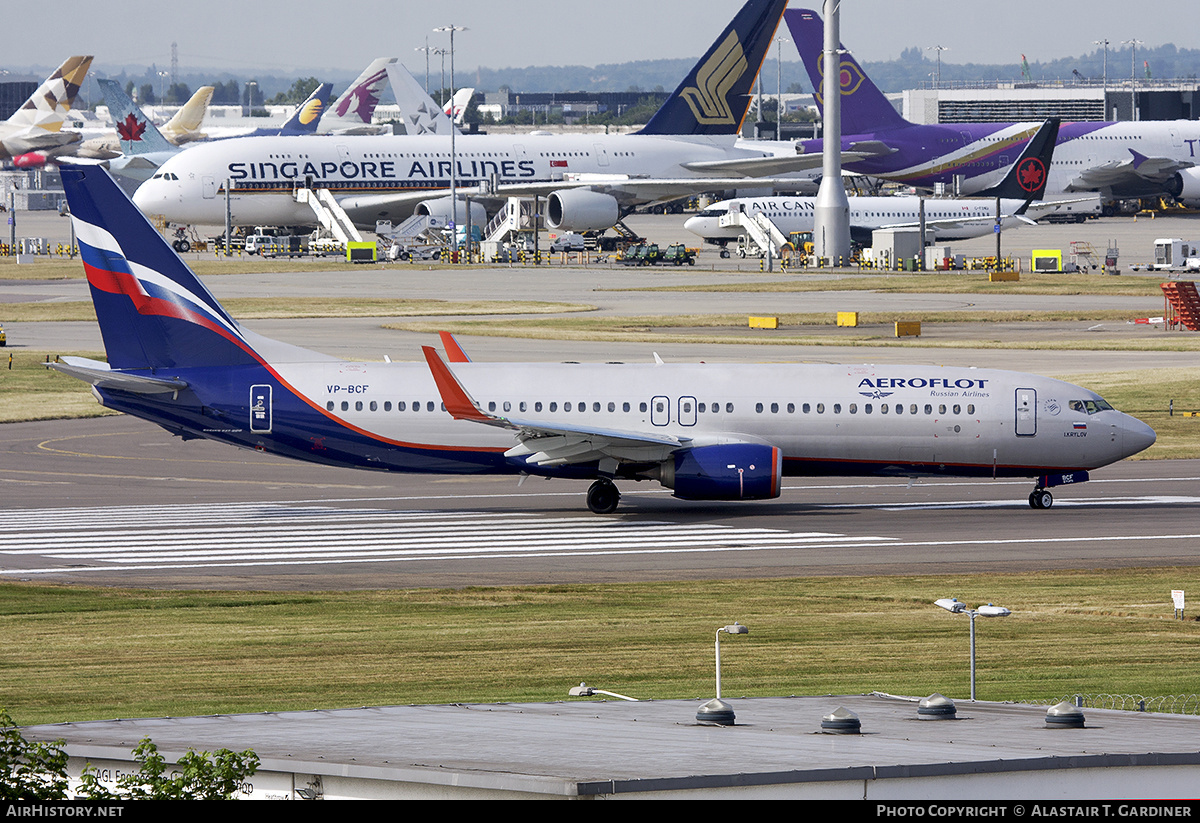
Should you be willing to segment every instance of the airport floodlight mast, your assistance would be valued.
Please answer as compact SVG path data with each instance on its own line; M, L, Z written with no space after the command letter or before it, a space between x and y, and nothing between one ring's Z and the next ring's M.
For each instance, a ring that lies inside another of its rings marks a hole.
M426 94L428 94L429 88L430 70L429 55L434 50L429 47L428 42L428 37L426 37L426 45L423 47L417 47L413 50L425 53L426 71L426 79L425 88Z
M975 620L976 616L993 617L1001 617L1010 615L1011 611L1007 608L989 603L976 609L968 609L965 603L954 598L943 598L935 601L936 605L954 614L967 614L970 619L970 697L971 701L976 701L976 665Z
M1137 104L1136 81L1137 77L1136 66L1136 49L1138 45L1143 45L1145 42L1138 39L1122 40L1122 44L1131 44L1131 120L1137 120Z
M935 51L936 55L936 68L934 78L934 89L940 89L941 65L941 52L948 50L950 48L939 45L935 45L925 49Z
M1103 50L1103 54L1102 85L1104 98L1104 106L1107 111L1107 61L1108 47L1111 42L1107 39L1093 41L1093 44L1102 46Z
M457 129L451 127L450 134L451 162L451 214L452 262L458 262L459 247L458 238L457 203L457 176L455 136ZM454 94L454 32L467 31L466 27L448 25L435 28L433 32L440 33L448 32L450 37L450 95L452 101ZM470 248L470 238L467 237L468 249ZM442 107L446 105L443 100ZM453 110L450 117L453 118Z

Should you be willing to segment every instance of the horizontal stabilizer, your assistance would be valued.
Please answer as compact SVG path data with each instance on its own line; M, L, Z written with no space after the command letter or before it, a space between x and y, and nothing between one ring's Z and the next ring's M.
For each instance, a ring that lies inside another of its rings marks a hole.
M170 378L152 377L114 370L106 363L85 358L72 356L63 356L59 361L46 363L47 367L88 383L99 388L120 390L137 394L174 394L188 386L186 381Z

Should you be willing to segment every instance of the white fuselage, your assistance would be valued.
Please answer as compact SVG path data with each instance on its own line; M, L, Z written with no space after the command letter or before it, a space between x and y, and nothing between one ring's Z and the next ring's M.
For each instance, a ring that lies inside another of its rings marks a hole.
M138 188L134 201L144 214L163 216L168 222L215 225L225 222L225 181L232 181L230 208L234 225L285 225L312 221L312 210L294 200L292 189L305 185L328 188L347 209L356 202L378 202L381 219L389 209L407 214L427 191L430 198L444 197L451 184L451 139L431 135L320 136L248 137L195 146L161 166L160 173L173 173L174 180L158 174ZM683 168L684 162L759 157L791 149L790 144L771 144L755 149L735 147L734 138L721 139L628 135L527 135L461 135L454 142L458 187L473 188L493 181L499 186L516 187L549 184L583 174L623 203L649 202L662 197L641 198L623 193L622 181L635 185L638 179L678 180L678 198L694 192L687 180L712 177ZM392 207L388 198L406 196L403 205Z
M1093 469L1139 452L1154 442L1154 432L1140 421L1114 410L1092 391L1058 380L1009 371L919 366L656 364L533 364L457 363L453 372L481 409L490 414L600 432L638 432L675 436L696 446L735 441L767 443L782 450L785 474L925 473L955 475L1035 475L1048 471ZM504 451L516 443L513 431L451 418L442 408L438 389L424 365L392 363L276 364L280 377L349 431L358 431L377 441L374 460L387 467L387 443L442 452L449 461L456 452ZM660 455L648 446L647 460L665 459Z
M813 230L815 197L772 197L736 198L713 204L685 222L685 228L707 240L720 243L735 240L745 231L737 225L721 225L723 217L731 211L743 211L746 215L765 214L783 234ZM924 198L927 237L939 239L966 239L987 235L995 229L997 213L995 199L946 199ZM918 226L922 198L911 196L890 196L886 197L849 197L850 228L853 234L860 237L878 229ZM1001 200L1000 207L1002 229L1018 226L1023 223L1012 215L1023 203L1016 200ZM1043 207L1052 210L1052 204Z

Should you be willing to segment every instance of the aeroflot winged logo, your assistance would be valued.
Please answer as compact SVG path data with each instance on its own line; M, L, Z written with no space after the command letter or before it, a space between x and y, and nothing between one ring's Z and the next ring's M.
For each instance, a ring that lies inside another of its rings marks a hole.
M697 121L706 125L727 124L736 124L737 120L727 99L727 95L748 68L748 63L736 32L731 31L729 35L696 72L696 85L683 88L681 95L691 109Z

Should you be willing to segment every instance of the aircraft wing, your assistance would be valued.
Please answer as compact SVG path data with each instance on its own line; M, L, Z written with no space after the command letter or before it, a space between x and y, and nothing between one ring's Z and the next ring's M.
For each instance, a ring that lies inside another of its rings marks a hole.
M1135 187L1139 184L1164 184L1175 174L1184 169L1194 167L1194 163L1163 157L1148 157L1130 149L1131 158L1123 161L1113 161L1090 168L1082 172L1068 184L1067 189L1074 191Z
M520 183L500 185L494 190L472 187L461 187L457 190L460 197L468 197L477 201L492 201L500 205L506 197L543 197L565 189L586 188L611 195L624 207L668 201L708 191L751 188L792 191L805 182L796 178L723 177L719 178L639 178L615 175L582 175L578 178L524 184ZM449 196L449 190L433 191L417 189L412 191L373 195L352 195L339 199L338 203L354 222L366 225L385 218L393 219L410 214L417 204L435 197Z
M527 462L539 466L557 466L606 460L634 462L651 462L663 460L674 451L692 444L690 440L672 435L601 428L502 416L486 412L473 400L432 347L422 347L446 409L454 418L512 430L519 442L505 453L506 457L525 457Z
M796 143L798 153L790 155L777 155L684 163L683 167L693 171L717 174L740 174L751 177L799 172L821 167L824 158L820 152L807 153L799 152L802 144ZM841 153L841 162L845 164L890 154L896 150L879 141L858 141Z

